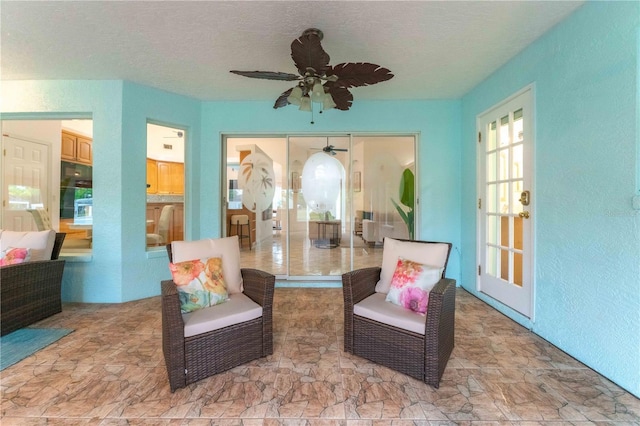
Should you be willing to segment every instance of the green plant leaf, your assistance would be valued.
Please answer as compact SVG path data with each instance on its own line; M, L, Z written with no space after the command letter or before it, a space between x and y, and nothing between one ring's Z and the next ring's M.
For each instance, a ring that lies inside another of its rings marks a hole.
M414 209L414 194L415 180L413 172L409 169L404 169L400 182L399 195L400 193L400 202L404 205L408 207L412 210Z
M405 212L402 208L395 200L391 199L391 201L397 210L403 221L408 225L408 222L409 218L407 212Z

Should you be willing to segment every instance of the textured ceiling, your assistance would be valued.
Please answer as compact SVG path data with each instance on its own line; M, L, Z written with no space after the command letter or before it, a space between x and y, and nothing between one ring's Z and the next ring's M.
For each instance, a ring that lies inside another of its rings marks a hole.
M324 32L323 47L331 57L331 64L362 61L375 63L390 69L396 75L392 80L373 86L353 89L355 99L428 99L460 97L582 4L582 1L446 1L372 1L272 1L55 1L33 2L3 0L0 9L1 76L3 80L32 79L123 79L204 100L273 100L293 83L251 79L228 73L230 69L297 72L290 57L290 43L308 27L318 27Z

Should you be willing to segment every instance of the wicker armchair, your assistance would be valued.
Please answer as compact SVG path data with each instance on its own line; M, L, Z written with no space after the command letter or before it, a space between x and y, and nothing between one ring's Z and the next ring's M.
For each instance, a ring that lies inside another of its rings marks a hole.
M415 378L437 388L454 345L455 280L444 278L447 263L451 247L450 243L435 243L448 245L442 278L429 293L427 313L424 318L425 324L425 335L379 322L354 314L354 306L374 294L381 274L382 267L371 267L345 273L342 277L344 302L344 350ZM431 243L414 241L416 243Z
M163 351L171 389L172 392L189 384L259 358L273 354L273 335L272 316L275 276L260 270L243 268L241 270L245 295L262 307L262 317L185 338L185 325L176 286L172 280L166 280L161 282L162 302L162 311ZM167 246L169 260L173 260L171 244Z
M2 267L0 273L1 279L0 292L0 335L4 336L9 333L32 324L62 311L61 294L61 283L65 261L58 258L66 233L56 233L51 260L43 260L33 261Z

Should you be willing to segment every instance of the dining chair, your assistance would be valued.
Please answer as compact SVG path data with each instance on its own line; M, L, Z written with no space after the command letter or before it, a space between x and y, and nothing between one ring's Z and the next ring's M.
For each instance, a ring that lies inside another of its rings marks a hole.
M169 242L169 231L173 215L174 205L165 205L162 209L156 228L156 232L146 234L147 246L158 246L166 244Z

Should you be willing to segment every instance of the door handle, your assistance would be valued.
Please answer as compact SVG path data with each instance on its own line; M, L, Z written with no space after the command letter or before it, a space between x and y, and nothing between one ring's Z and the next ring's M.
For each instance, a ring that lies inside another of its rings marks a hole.
M531 216L530 215L529 211L523 211L519 213L519 217L522 218L527 219Z

